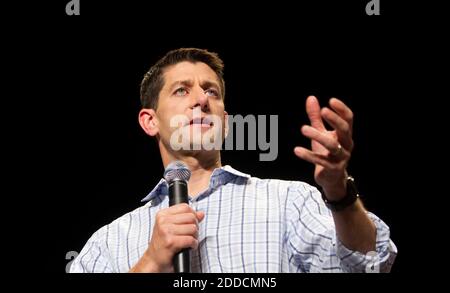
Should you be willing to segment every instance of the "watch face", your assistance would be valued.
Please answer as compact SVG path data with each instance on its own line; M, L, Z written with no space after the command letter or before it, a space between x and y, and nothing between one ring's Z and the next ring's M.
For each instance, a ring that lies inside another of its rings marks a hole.
M328 208L333 211L339 211L353 204L357 199L359 197L353 177L349 176L347 180L347 193L345 197L338 201L329 201L324 194L325 193L321 190L322 197Z
M349 176L347 180L347 192L353 196L359 197L358 196L358 191L355 184L354 179L353 177Z

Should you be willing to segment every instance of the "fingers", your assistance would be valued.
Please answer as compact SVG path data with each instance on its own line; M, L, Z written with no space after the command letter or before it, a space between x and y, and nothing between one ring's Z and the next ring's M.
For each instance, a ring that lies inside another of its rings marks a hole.
M180 250L186 248L197 249L199 243L197 239L191 236L179 236L178 239L177 244L175 247L175 249Z
M177 215L182 214L191 213L193 218L197 218L197 221L200 222L202 221L205 215L203 211L194 211L189 205L185 203L181 203L170 207L160 211L159 213L163 215ZM184 216L187 217L191 217L189 216Z
M184 204L178 204L162 210L157 213L152 241L156 243L161 243L162 247L170 250L172 255L181 249L190 247L195 249L198 245L199 228L198 223L203 220L205 215L203 211L195 212L189 205L182 203Z
M320 106L318 101L316 97L313 96L309 96L306 101L306 111L312 126L313 127L320 130L325 130L325 126L324 126L320 112Z
M346 161L341 161L343 160L336 161L336 160L332 155L331 157L326 155L320 154L313 152L312 151L302 147L295 147L294 149L294 153L300 158L316 165L319 165L327 169L332 170L337 170L346 167ZM348 152L344 150L344 155L348 157Z
M170 228L171 231L170 231L173 235L188 236L192 236L196 238L198 238L198 225L196 224L186 224L182 225L172 225Z
M194 213L188 212L190 213L175 214L171 215L171 223L176 224L197 224L203 220L204 218L204 212L202 211L198 211Z
M198 220L196 214L192 213L182 213L184 214L179 214L171 215L171 221L169 221L173 224L198 224L199 221Z
M146 257L143 262L150 263L157 268L155 271L162 272L168 272L173 271L172 261L175 254L181 250L187 248L197 249L199 244L199 222L203 220L205 216L203 211L195 212L188 204L185 203L172 206L158 211L156 215L151 238L149 245L145 253Z
M170 258L171 260L173 255L183 249L188 248L196 249L198 246L198 240L194 236L186 235L174 236L176 235L172 235L165 237L163 243L163 247L172 251L173 252Z
M336 132L338 140L345 148L351 150L353 147L352 136L351 129L347 121L342 118L336 113L328 108L324 108L321 110L321 114L325 121L331 125Z
M341 117L348 123L350 129L350 133L352 133L353 121L353 113L350 108L346 106L343 102L336 98L332 98L329 102L331 108Z
M352 111L341 101L333 97L329 102L331 109L326 107L321 110L318 100L313 96L308 96L306 103L306 110L311 123L311 127L306 126L302 127L302 134L313 140L313 151L316 152L321 150L314 144L317 142L332 153L340 153L339 144L348 151L352 151L353 147L352 133L353 115ZM331 135L329 135L329 131L326 130L323 120L325 120L335 131L337 139Z
M204 219L205 215L206 214L202 211L197 211L196 214L198 222L200 222Z
M339 144L337 140L324 132L322 132L318 130L317 129L307 125L304 125L301 129L302 134L307 137L319 143L332 153L334 149L335 151L339 146Z
M172 215L183 213L187 213L189 212L194 213L194 211L189 205L185 203L180 203L182 204L177 204L170 207L166 209L161 211L161 212L165 214Z
M333 164L330 162L328 160L324 155L317 154L305 148L301 147L295 147L294 152L299 158L300 158L316 165L320 165L325 168L329 169L333 169Z

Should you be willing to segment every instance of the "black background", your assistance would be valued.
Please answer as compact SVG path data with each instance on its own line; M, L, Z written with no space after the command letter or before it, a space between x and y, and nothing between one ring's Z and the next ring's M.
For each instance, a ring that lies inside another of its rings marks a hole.
M26 21L10 20L11 53L7 56L15 65L11 75L18 78L15 97L20 101L12 134L18 144L14 147L20 154L10 172L19 175L19 181L14 181L15 193L35 225L22 236L37 240L33 261L44 264L39 271L64 274L67 251L80 251L93 232L120 216L140 206L140 201L161 178L163 168L156 144L140 129L137 119L139 108L139 87L142 77L149 67L169 50L181 47L200 47L219 53L225 64L226 108L229 114L279 115L278 159L272 162L259 162L259 151L222 151L222 163L258 177L305 181L314 185L313 166L298 159L292 152L296 145L308 146L309 142L298 131L307 121L304 105L307 95L316 95L324 106L332 96L342 99L355 112L354 133L355 148L348 171L354 175L367 208L385 221L391 227L391 237L400 251L392 272L415 270L418 261L410 238L419 220L417 213L407 207L413 196L428 188L421 185L410 141L419 149L426 141L417 139L425 122L415 112L427 105L416 103L415 97L423 91L417 71L432 57L420 51L418 45L431 36L416 19L395 19L397 11L382 0L382 17L368 17L364 11L366 1L334 4L323 1L298 7L293 4L265 5L216 4L199 2L192 6L175 3L164 5L102 1L95 4L82 0L81 16L65 16L65 2L33 4L20 15L33 16Z

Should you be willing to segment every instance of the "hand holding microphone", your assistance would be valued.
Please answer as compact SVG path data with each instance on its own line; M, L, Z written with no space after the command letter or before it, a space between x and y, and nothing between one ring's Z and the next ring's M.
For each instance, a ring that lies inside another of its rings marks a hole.
M180 204L188 204L188 182L190 178L191 174L190 170L187 168L185 164L179 161L175 161L168 165L164 173L164 177L168 184L169 188L169 206L172 206ZM174 255L173 261L174 269L176 273L186 273L190 272L190 253L188 249L184 248L179 252ZM185 232L195 232L195 238L199 237L198 236L198 226L192 228L192 230L185 230Z
M202 221L204 217L204 213L194 211L188 204L187 182L190 177L190 170L181 162L176 161L168 165L164 173L164 177L169 185L169 208L163 209L156 214L152 236L148 248L140 260L131 270L131 272L189 272L190 268L189 255L189 248L194 249L198 248L198 223Z

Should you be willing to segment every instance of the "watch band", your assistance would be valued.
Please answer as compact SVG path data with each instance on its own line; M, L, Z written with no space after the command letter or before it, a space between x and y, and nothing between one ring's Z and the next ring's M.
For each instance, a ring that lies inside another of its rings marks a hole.
M327 199L323 191L324 190L321 190L322 198L329 209L333 211L340 211L351 205L358 199L359 195L354 180L354 178L348 175L346 184L347 188L347 192L345 197L337 201L331 201Z

